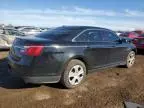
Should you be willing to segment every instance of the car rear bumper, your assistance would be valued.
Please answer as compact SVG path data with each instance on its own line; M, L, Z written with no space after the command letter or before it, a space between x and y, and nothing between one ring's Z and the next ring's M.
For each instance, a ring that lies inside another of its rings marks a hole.
M48 76L34 76L30 74L29 74L31 70L27 69L26 71L26 67L16 65L12 64L9 63L9 67L8 65L9 69L8 68L9 72L17 75L24 80L25 83L39 84L48 83L56 83L60 81L61 76L54 76L48 75L50 76L46 75Z
M32 83L36 84L47 83L56 83L60 81L61 74L61 70L60 67L57 66L61 65L59 63L55 64L57 63L48 62L46 66L46 64L39 64L35 65L33 64L29 64L29 65L15 61L10 57L12 56L8 56L8 59L9 71L17 75L23 79L26 83Z

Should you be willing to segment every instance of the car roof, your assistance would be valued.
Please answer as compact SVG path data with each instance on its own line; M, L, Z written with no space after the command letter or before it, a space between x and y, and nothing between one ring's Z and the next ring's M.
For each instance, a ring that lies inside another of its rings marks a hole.
M96 29L109 30L109 29L104 28L100 27L88 26L61 26L64 28L77 29L83 30L90 29Z
M85 30L96 29L104 30L111 31L111 30L99 27L87 26L62 26L54 28L50 29L52 30L68 30L72 31L68 33L70 34L65 35L61 35L61 37L59 38L57 37L54 39L54 36L51 35L53 39L54 41L55 39L58 40L63 40L70 41L74 38L79 34ZM47 31L43 33L41 33L35 36L46 38L45 37L49 38L47 37L49 35L47 33L51 31ZM59 34L54 35L56 36ZM55 33L57 31L53 32ZM50 38L51 38L50 36L49 39Z

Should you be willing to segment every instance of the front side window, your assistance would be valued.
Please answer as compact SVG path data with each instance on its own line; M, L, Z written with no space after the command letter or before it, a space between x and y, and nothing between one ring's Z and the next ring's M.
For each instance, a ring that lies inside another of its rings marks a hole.
M102 41L102 38L100 34L99 30L88 30L86 31L76 38L76 41L81 42L91 42Z
M119 40L119 37L115 34L113 32L107 31L102 31L102 35L103 41L114 41L112 42Z

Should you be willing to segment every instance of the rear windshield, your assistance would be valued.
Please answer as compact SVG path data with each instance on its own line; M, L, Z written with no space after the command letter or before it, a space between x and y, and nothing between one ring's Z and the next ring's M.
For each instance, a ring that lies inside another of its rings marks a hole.
M70 40L78 34L81 30L79 29L67 27L58 27L60 28L50 29L47 31L36 35L36 37L38 37L54 40Z

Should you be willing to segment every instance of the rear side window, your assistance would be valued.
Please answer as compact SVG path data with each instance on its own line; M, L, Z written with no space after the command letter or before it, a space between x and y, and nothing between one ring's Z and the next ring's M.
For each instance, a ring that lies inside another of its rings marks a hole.
M101 31L102 35L103 41L114 41L112 42L119 40L119 38L115 33L108 31Z
M76 38L76 41L79 42L91 42L102 41L102 36L101 38L100 31L98 30L88 30L86 31Z

